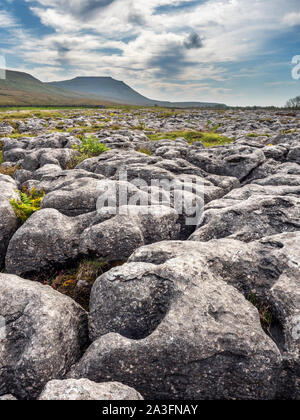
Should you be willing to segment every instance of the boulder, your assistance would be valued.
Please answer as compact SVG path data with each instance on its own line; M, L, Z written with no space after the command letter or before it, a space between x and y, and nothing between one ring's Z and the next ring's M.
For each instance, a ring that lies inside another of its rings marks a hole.
M130 256L133 251L144 244L144 238L138 220L124 216L117 216L109 220L105 221L99 224L93 225L85 230L80 237L80 253L86 255L92 255L110 261L124 261Z
M276 346L261 328L257 310L236 290L211 273L204 259L198 257L174 258L161 265L142 263L130 263L106 273L95 282L91 296L90 329L91 338L95 340L78 364L74 366L67 376L71 378L87 378L96 382L119 381L134 388L148 399L269 399L275 396L281 359L280 354Z
M48 383L38 399L44 401L48 400L52 401L59 400L69 401L88 400L106 401L113 400L143 400L142 396L135 390L123 384L115 382L103 383L99 384L86 379L68 379L64 380L53 380Z
M173 258L205 257L208 265L212 272L237 289L248 299L260 307L262 319L265 328L280 350L283 358L283 365L280 382L277 393L278 398L293 399L299 399L299 368L300 364L299 339L300 301L298 282L300 262L300 232L295 232L276 235L248 243L226 238L204 242L181 241L163 242L139 248L129 259L130 264L162 264ZM269 324L266 324L266 314L268 314Z
M51 379L63 377L74 363L80 358L87 343L87 317L85 311L71 299L55 291L50 287L15 276L6 274L0 274L0 315L4 325L1 329L0 342L0 394L11 393L19 399L32 399L37 397L45 386Z
M248 242L264 237L285 232L294 232L300 230L300 221L299 217L300 207L300 197L269 195L254 195L244 200L225 199L213 201L205 208L203 220L201 224L195 232L191 235L190 239L197 241L205 241L227 237Z
M11 207L10 200L13 199L18 199L17 189L17 185L15 181L10 177L5 175L0 174L0 268L4 267L3 266L5 257L8 245L11 238L17 229L19 225L19 223L12 206Z
M264 154L261 150L247 146L244 146L233 143L232 144L211 149L206 149L204 150L195 148L191 148L188 153L187 158L188 161L204 170L206 172L223 176L230 176L238 178L241 181L254 169L263 163L266 159Z
M0 401L16 401L17 399L12 395L9 394L7 395L0 396Z
M93 255L110 260L114 260L121 261L126 259L139 247L146 244L167 239L178 239L180 234L180 226L177 222L179 217L176 211L171 208L156 205L158 206L123 206L119 207L117 216L106 214L105 208L100 209L99 215L101 223L94 223L81 234L80 241L80 253L84 255ZM111 208L107 208L108 213Z
M89 174L85 171L77 170L73 174L66 177L62 174L59 174L59 178L54 190L50 191L44 198L42 204L42 208L54 208L58 210L62 213L69 216L76 216L94 211L100 207L98 200L104 196L108 199L112 199L114 205L118 207L122 194L129 200L133 197L142 197L148 205L148 195L133 185L127 182L99 179L99 175L90 174L90 177L83 176L82 172ZM51 179L51 185L45 185L48 192L52 185L53 181ZM47 181L45 180L38 185L40 189ZM124 204L128 204L126 201Z
M77 154L76 150L65 148L67 149L60 149L43 148L27 152L25 157L21 162L22 169L28 170L32 172L40 168L45 165L50 164L58 165L63 169L65 169L73 162L74 158Z
M7 272L23 276L30 276L34 273L38 273L57 268L75 260L78 256L80 234L89 223L89 219L80 217L76 218L70 218L53 209L44 209L33 214L17 231L12 238L9 244L6 256L6 266Z

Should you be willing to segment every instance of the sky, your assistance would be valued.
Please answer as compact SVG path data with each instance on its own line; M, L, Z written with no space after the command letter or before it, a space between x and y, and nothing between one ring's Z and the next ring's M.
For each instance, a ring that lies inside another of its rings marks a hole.
M272 105L283 106L287 100L300 94L300 79L294 80L291 73L296 64L291 62L294 56L300 56L300 0L0 0L0 57L5 57L7 68L27 72L43 81L65 80L78 76L109 76L123 81L149 98L160 100L183 101L208 101L225 103L229 105Z

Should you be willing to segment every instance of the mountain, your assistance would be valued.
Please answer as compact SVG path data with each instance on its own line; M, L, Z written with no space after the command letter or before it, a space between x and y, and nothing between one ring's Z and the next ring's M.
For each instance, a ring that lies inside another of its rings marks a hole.
M0 106L14 106L18 105L22 106L39 105L87 105L100 105L104 103L98 99L85 97L87 95L80 95L80 94L56 88L42 82L29 74L20 72L6 70L6 79L0 79Z
M27 73L12 71L6 71L6 79L0 79L0 106L23 106L38 105L42 106L61 105L93 105L126 104L130 105L151 106L174 107L182 108L197 107L226 107L226 105L214 103L202 102L172 102L153 100L142 95L123 82L114 79L110 77L77 77L71 80L44 83Z
M192 107L227 107L223 104L203 102L173 102L154 100L148 98L142 95L123 82L114 79L110 77L76 77L76 78L64 81L47 83L48 85L56 88L87 95L109 101L114 101L119 103L135 105L148 106L179 107L185 108Z
M73 79L64 81L47 83L49 86L91 96L107 100L113 100L124 104L141 105L151 105L152 101L143 96L121 81L118 81L110 77L77 77Z

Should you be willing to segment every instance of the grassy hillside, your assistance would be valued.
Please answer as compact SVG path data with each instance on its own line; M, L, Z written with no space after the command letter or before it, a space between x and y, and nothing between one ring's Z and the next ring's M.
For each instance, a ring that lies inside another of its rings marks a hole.
M84 94L90 97L97 97L103 100L112 100L121 104L144 106L178 107L179 108L204 107L214 107L219 108L226 107L226 105L214 103L202 102L173 102L154 100L150 99L142 95L123 82L114 79L110 77L77 77L73 79L57 82L52 82L47 85L69 91Z
M179 102L175 103L163 101L157 101L149 99L140 94L122 81L118 81L110 77L78 77L74 79L58 82L44 83L29 74L20 72L11 71L7 71L5 80L0 79L0 106L64 106L78 106L89 105L91 106L121 104L126 105L151 106L187 108L196 107L212 107L219 108L226 107L225 105L205 102Z
M66 91L76 92L91 97L97 97L106 100L111 100L126 104L140 105L143 106L152 105L152 101L137 92L129 86L124 83L125 82L118 81L110 77L78 77L73 79L59 82L52 82L48 84L49 86L62 89Z
M42 82L30 75L22 72L7 71L5 80L0 79L0 106L4 106L47 105L94 105L109 104L109 102L91 98L75 93L56 88Z

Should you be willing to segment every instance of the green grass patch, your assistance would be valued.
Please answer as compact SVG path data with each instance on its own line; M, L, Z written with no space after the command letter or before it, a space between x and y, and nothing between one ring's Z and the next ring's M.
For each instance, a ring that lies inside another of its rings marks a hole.
M53 129L47 130L47 133L51 134L54 133L65 133L66 131L66 130L59 128L55 128L57 129Z
M25 138L29 137L33 137L36 135L32 134L26 134L15 133L11 134L7 134L7 137L14 139Z
M0 114L0 119L11 120L22 120L30 118L49 119L65 118L62 112L50 110L44 110L32 109L30 110L16 110L3 112L3 110Z
M152 155L151 151L149 149L143 148L138 149L140 150L136 150L139 152L150 156L151 155Z
M45 195L45 191L37 192L34 187L31 191L26 190L22 191L18 191L19 196L19 200L11 199L10 202L15 212L15 213L19 220L23 223L36 211L40 210L42 200Z
M108 127L104 124L100 125L90 126L77 126L69 128L66 131L70 133L76 130L80 131L81 134L88 133L92 133L106 128Z
M261 133L263 134L257 133L250 133L246 135L248 136L247 137L251 138L264 137L269 137L272 135L265 133Z
M293 134L297 132L297 130L295 129L292 129L288 130L281 130L280 133L283 134Z
M223 136L213 132L209 132L187 131L174 131L176 132L163 133L159 133L148 135L149 139L154 140L152 141L166 139L175 140L180 137L185 139L188 143L192 145L195 141L201 141L205 147L210 147L232 143L233 139Z

